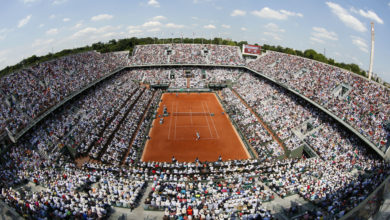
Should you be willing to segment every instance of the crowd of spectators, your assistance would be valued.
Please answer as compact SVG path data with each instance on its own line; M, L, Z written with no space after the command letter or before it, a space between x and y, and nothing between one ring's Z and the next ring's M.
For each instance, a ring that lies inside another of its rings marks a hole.
M207 88L209 84L213 84L234 83L244 71L239 69L225 68L216 67L210 68L206 68L192 67L184 68L180 67L176 68L157 67L155 68L140 68L129 70L129 74L133 76L135 80L146 84L157 85L169 85L170 88ZM187 80L189 77L189 85Z
M138 100L134 103L132 108L122 120L122 122L117 125L118 127L113 135L113 137L110 143L106 143L107 149L102 156L101 159L102 162L109 163L116 165L121 165L122 160L132 143L131 143L133 135L136 135L137 129L138 124L141 123L142 117L147 109L149 103L153 97L153 92L150 90L146 90L140 96Z
M278 145L275 141L269 133L258 120L242 102L239 98L235 96L229 88L225 88L222 92L223 101L231 118L239 127L240 131L244 134L246 139L251 145L261 159L265 159L278 157L284 155L284 151L282 147Z
M389 133L386 129L386 124L389 120L390 108L390 90L381 85L368 80L349 71L312 60L286 54L276 52L268 51L265 55L254 61L249 63L247 66L268 76L284 84L328 109L343 120L353 126L359 132L368 138L383 151L387 150L388 144L387 144ZM345 88L345 95L336 91L340 86Z
M212 178L207 181L202 181L180 182L182 181L168 182L155 181L152 185L152 190L146 199L145 204L146 209L155 209L164 210L165 217L178 218L185 216L190 219L223 219L236 218L259 219L271 219L272 215L262 205L263 202L268 202L274 199L273 193L265 189L263 185L255 177L245 177L236 179L232 177L221 179L216 179Z
M155 44L151 45L137 45L134 50L129 62L132 65L161 64L202 64L225 65L245 65L245 62L241 55L240 48L235 46L200 44Z
M240 78L234 88L259 115L267 122L280 138L288 149L294 149L291 146L302 145L304 141L317 152L320 158L316 158L290 162L281 167L277 166L263 176L263 181L268 183L272 190L282 197L296 193L322 207L326 214L341 216L364 199L367 194L366 186L370 189L384 179L384 171L389 165L367 151L367 148L354 136L342 128L328 116L306 103L297 99L284 89L248 74ZM309 135L303 140L295 135L291 130L310 119L314 128L318 127L313 134ZM368 173L375 175L375 178L362 177Z
M306 107L300 104L300 100L293 96L288 94L287 91L280 87L271 84L264 80L261 80L249 74L246 74L241 77L233 87L237 92L260 117L267 123L274 133L283 141L286 148L292 150L302 146L302 142L291 130L313 117L312 109Z
M142 84L149 82L168 82L180 87L187 87L181 82L187 69L146 68L120 72L96 86L55 112L1 156L0 171L1 198L26 218L73 219L104 218L109 216L111 207L136 208L148 184L152 189L144 201L144 208L163 210L166 218L183 219L213 219L220 218L273 219L273 214L263 205L275 198L297 194L317 206L316 217L341 217L360 203L390 174L389 165L368 149L359 139L326 115L306 102L299 99L281 87L244 71L219 68L189 68L194 75L191 86L196 87L213 82L231 82L233 87L224 89L221 93L227 110L259 157L246 160L205 162L141 162L140 158L144 140L155 109L159 102L161 91L148 88ZM366 121L371 126L388 115L388 102L379 103L389 92L376 84L369 83L354 75L335 68L311 61L276 53L269 53L248 65L292 87L338 114L335 107L348 108L348 117L354 114L362 132L366 132ZM32 120L44 109L119 65L114 63L101 64L99 59L115 59L110 55L101 55L90 52L50 63L39 64L34 70L23 70L20 80L27 80L21 85L29 87L18 90L18 85L11 74L9 89L2 80L0 86L0 96L4 101L1 106L13 111L0 110L13 118L0 124L8 126L19 121ZM200 63L228 64L240 65L240 59L224 57L235 53L236 47L218 46L200 47L200 53L191 49L199 46L167 45L136 46L135 54L140 60L129 60L134 64L173 62L184 62L174 55L180 51L191 51L194 57L200 55ZM266 124L282 143L285 150L290 151L306 145L314 150L319 157L307 158L277 158L286 152L258 120L257 115ZM97 159L97 163L90 161L77 168L73 159L63 155L60 149L74 148L79 156ZM333 98L334 91L340 82L352 85L345 103L340 96ZM28 93L36 85L43 87L47 84L56 88L31 98ZM309 121L313 128L312 133L299 136L294 131ZM373 127L374 137L383 138L383 127ZM68 88L63 83L75 82L81 71L85 74L78 82ZM362 88L375 101L357 98L365 96L357 88ZM25 183L34 184L34 190L27 190ZM38 105L26 107L21 104L26 102ZM303 80L304 87L298 87L298 80ZM375 112L371 115L366 112L368 108ZM256 117L245 104L257 113ZM169 79L173 70L175 78Z
M149 109L145 113L144 119L141 123L139 128L130 147L129 152L126 158L125 159L124 163L130 166L132 164L133 164L139 160L141 156L143 149L145 138L147 138L149 127L152 121L154 116L154 112L158 105L162 94L162 90L157 90L154 95L154 96L151 101Z
M7 171L9 178L12 171L14 179L12 183L7 183L2 179L2 188L0 197L24 217L28 219L62 219L66 218L71 219L104 219L110 215L110 207L117 206L127 208L134 208L140 201L140 197L147 183L134 176L120 176L116 173L103 169L82 169L78 168L72 163L65 163L62 157L59 163L55 163L55 160L44 160L35 150L19 149L13 148L9 157L15 159L14 166L3 166L2 175ZM31 184L18 187L22 183L30 182ZM19 159L24 159L24 161L19 161Z
M14 133L16 133L26 126L29 122L72 93L79 90L89 83L103 76L118 67L126 65L128 61L128 55L115 53L101 54L94 52L85 52L38 64L21 70L9 75L5 76L0 79L0 94L1 101L0 108L0 133L4 132L5 128Z
M29 138L29 144L38 148L43 153L50 153L58 151L65 146L69 146L76 149L81 154L85 153L92 144L97 140L97 136L101 130L112 118L118 110L139 86L134 83L129 75L123 74L119 74L93 88L87 93L80 98L67 104L60 109L56 117L50 117L28 134Z

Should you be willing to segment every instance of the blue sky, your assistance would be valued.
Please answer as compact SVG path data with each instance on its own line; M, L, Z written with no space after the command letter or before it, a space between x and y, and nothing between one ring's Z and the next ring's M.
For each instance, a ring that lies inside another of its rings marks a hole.
M34 54L42 55L68 48L74 48L100 41L105 42L111 39L118 39L130 37L162 37L169 38L173 35L179 38L182 34L186 37L217 37L230 38L237 41L245 40L251 43L278 45L303 50L311 48L323 53L339 62L356 63L364 69L368 69L370 53L370 21L375 22L375 57L373 71L386 81L390 83L390 66L389 62L390 54L390 0L377 1L359 0L336 1L292 0L288 1L224 0L143 0L135 1L115 0L1 0L0 17L0 69L18 62Z

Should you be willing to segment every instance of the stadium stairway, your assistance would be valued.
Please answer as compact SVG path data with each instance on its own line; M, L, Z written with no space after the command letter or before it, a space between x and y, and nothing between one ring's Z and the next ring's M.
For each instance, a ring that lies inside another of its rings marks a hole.
M300 212L301 213L297 215L302 215L305 211L314 210L316 209L316 206L310 202L306 200L305 200L297 194L296 194L282 198L275 193L274 194L274 198L275 199L270 202L263 203L263 206L268 210L272 210L272 213L280 220L287 220L291 219L292 216L287 216L287 212L293 204L298 204ZM273 192L266 184L262 183L261 184L264 188L266 190ZM301 218L296 218L299 219Z
M390 211L389 213L390 207L390 192L385 192L383 198L384 196L384 200L382 205L379 209L377 214L376 214L371 218L369 219L378 220L386 220L390 219Z
M142 90L138 97L137 97L126 112L123 116L123 117L117 125L113 132L112 132L103 148L99 153L98 157L96 158L99 160L101 160L101 158L106 151L111 142L115 136L115 135L121 126L123 122L124 122L128 115L132 110L138 101L139 99L145 91L145 88L142 88Z
M145 200L152 190L152 188L150 184L148 184L148 185L141 199L140 198L139 206L133 210L131 211L127 208L123 208L113 207L114 212L111 214L110 219L121 220L137 220L141 219L148 220L152 220L163 219L164 213L165 212L159 211L150 211L144 210L144 202Z
M136 137L143 121L144 121L147 112L148 112L152 102L156 94L156 91L154 91L152 96L148 103L148 104L144 112L142 113L141 120L138 122L136 130L134 131L130 141L130 143L126 152L121 160L121 165L123 165L126 160L126 159L128 156L131 148L132 148L134 140Z
M0 219L7 220L21 220L23 219L14 209L10 207L5 203L1 200L0 201Z
M98 135L99 138L102 137L104 133L107 128L119 113L122 108L130 101L133 96L137 91L138 90L134 90L132 94L128 96L126 100L117 110L114 114L105 125L103 129L102 129ZM91 143L91 144L88 148L87 152L85 153L88 155L93 146L96 144L96 143L96 142L98 139Z

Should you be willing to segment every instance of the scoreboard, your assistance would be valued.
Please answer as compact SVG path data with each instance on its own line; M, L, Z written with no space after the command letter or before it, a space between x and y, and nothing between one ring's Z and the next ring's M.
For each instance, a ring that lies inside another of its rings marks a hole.
M242 53L246 55L261 55L261 46L253 45L243 45L243 49Z

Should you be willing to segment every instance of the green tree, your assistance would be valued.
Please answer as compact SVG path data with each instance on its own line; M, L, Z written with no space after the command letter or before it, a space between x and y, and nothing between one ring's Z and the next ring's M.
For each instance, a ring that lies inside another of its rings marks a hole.
M307 49L309 50L305 50L304 53L304 57L311 59L315 59L313 58L317 55L316 51L315 51L312 49Z
M288 54L295 55L296 55L296 51L290 48L285 48L284 52Z

